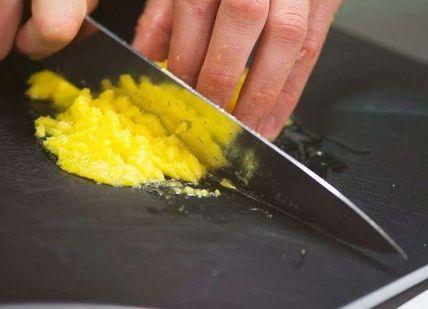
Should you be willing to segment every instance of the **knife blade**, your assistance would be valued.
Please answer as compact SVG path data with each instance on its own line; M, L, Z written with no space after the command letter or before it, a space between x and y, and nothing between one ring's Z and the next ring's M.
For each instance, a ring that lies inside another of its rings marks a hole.
M217 142L220 153L213 157L208 148L194 135L186 135L181 139L199 159L210 167L210 174L218 180L227 178L237 187L238 191L326 235L344 243L383 253L397 253L406 258L405 252L387 233L359 208L330 184L292 157L218 107L168 71L159 67L147 58L133 50L128 44L90 17L86 17L80 35L65 49L42 62L45 67L63 74L69 81L97 89L101 80L107 77L113 79L125 73L135 77L145 76L158 85L168 85L176 88L181 100L185 97L191 101L188 108L194 114L203 115L204 121L198 122L198 132L213 132L212 139ZM227 128L231 138L227 143L215 135L214 124L217 128ZM189 123L189 118L184 114L175 116L177 121Z

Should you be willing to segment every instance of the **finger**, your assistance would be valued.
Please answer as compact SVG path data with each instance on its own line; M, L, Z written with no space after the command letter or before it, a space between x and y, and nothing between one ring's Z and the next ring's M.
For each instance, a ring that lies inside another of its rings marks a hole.
M147 3L143 13L139 19L136 28L136 34L132 44L134 48L146 56L156 61L161 61L167 58L171 34L173 13L173 0L149 0Z
M267 18L269 10L269 0L223 0L220 5L206 57L203 64L197 83L197 90L217 104L224 107L231 97L250 54L262 30Z
M174 3L174 12L171 43L168 58L168 66L169 70L189 84L193 86L196 82L206 54L220 0L176 0Z
M268 138L273 140L278 136L297 104L312 71L319 57L323 45L336 12L342 2L341 0L312 0L311 3L308 32L297 62L290 74L283 89L271 113L263 121L261 134Z
M99 1L97 0L86 0L87 2L87 14L91 13L97 6Z
M260 131L261 120L270 114L283 87L291 69L294 65L304 41L306 34L309 10L309 0L272 0L268 19L262 35L260 43L247 79L242 90L234 113L236 117L253 129Z
M19 30L16 43L19 50L35 59L40 59L52 54L66 46L76 35L82 23L87 11L87 4L86 0L72 0L68 1L56 0L32 0L32 16L20 30Z
M13 45L15 35L17 31L21 18L23 3L23 1L19 0L2 0L0 3L0 60L4 59L7 55L11 49Z

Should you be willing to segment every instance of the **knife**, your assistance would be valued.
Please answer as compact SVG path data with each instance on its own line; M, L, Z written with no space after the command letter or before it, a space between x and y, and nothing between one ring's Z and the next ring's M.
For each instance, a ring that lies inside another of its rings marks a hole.
M228 143L218 141L221 159L217 157L210 161L210 149L204 149L203 143L198 144L198 136L188 135L182 139L189 149L204 163L219 161L223 164L211 164L210 175L218 180L226 178L242 193L261 202L265 205L314 229L345 244L360 247L382 253L397 253L406 259L406 255L402 248L379 226L366 214L330 184L292 157L218 107L168 71L159 67L147 58L135 51L126 43L90 17L86 17L80 33L72 43L60 52L42 62L44 66L63 75L72 82L97 89L101 80L107 77L113 79L125 73L138 78L142 76L148 77L154 84L174 86L181 97L187 97L192 103L190 107L193 113L204 115L205 121L199 123L198 132L213 132L213 124L228 128L233 139ZM182 117L182 122L188 122L188 117L184 114L175 117Z

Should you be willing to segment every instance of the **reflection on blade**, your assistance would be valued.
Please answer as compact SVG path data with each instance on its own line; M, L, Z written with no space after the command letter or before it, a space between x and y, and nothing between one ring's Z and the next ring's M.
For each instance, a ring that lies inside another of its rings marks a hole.
M241 129L237 123L230 120L220 113L212 113L212 107L206 103L201 105L200 99L185 89L170 83L162 83L155 85L148 79L146 83L142 83L138 90L133 92L135 97L133 101L137 103L143 110L157 115L170 134L176 134L192 151L203 165L210 170L216 170L226 166L228 163L224 150L231 144ZM143 76L143 81L148 78Z
M171 100L165 103L157 102L155 95L146 108L157 114L170 132L178 133L179 137L208 168L216 178L220 179L224 177L230 179L242 192L313 228L339 240L381 252L398 252L405 258L403 250L371 219L333 187L304 166L269 142L241 125L233 118L205 99L166 70L161 69L145 58L135 52L127 45L88 17L82 32L78 39L60 53L48 59L44 62L47 67L58 71L72 81L96 88L104 76L113 80L125 73L137 78L143 76L158 86L158 90L171 96ZM158 104L170 104L167 108Z

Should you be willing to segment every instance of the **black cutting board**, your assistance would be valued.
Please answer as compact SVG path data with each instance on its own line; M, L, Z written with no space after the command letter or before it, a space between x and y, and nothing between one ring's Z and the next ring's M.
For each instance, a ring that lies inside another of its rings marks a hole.
M370 148L370 155L356 155L326 142L325 148L343 159L350 167L342 174L330 174L328 179L385 228L404 247L411 259L406 263L394 256L380 262L346 248L278 215L269 220L263 212L249 210L259 205L238 195L229 193L217 200L174 198L167 200L156 193L141 190L103 186L62 172L38 145L33 135L34 107L23 96L25 79L36 67L15 54L0 65L0 302L45 301L70 301L127 304L172 308L299 307L330 307L342 305L379 287L424 264L428 259L428 204L426 195L428 184L428 67L338 31L333 31L300 105L297 114L304 125L321 134L333 135L357 146ZM128 38L137 10L128 10L116 8L114 18L108 20L112 29ZM111 8L104 6L98 13L102 20Z

